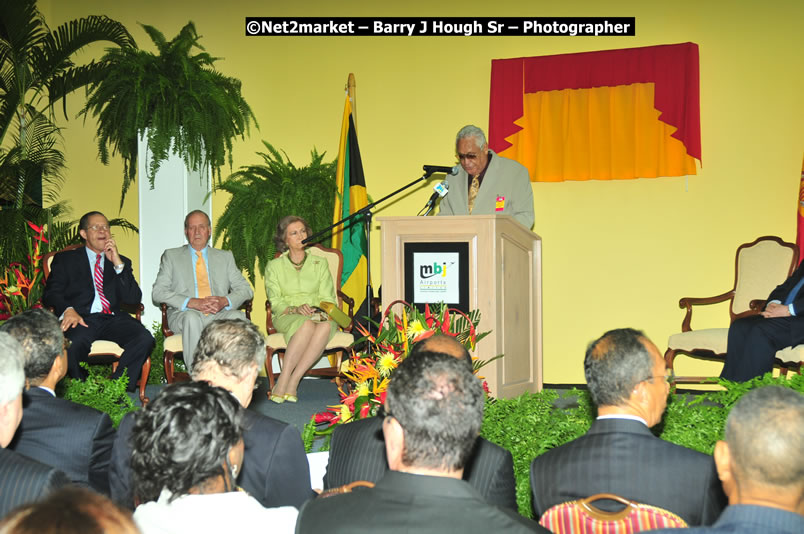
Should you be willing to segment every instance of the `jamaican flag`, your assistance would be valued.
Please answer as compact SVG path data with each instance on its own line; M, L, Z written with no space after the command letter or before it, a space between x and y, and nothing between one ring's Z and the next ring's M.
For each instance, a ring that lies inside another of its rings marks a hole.
M347 94L341 130L336 176L337 190L333 218L334 223L356 212L367 205L367 196L362 164L350 100ZM363 224L363 217L359 215L333 234L332 247L341 250L344 260L344 267L341 281L342 291L355 300L355 310L359 310L366 297L366 284L367 266L366 262L367 240Z

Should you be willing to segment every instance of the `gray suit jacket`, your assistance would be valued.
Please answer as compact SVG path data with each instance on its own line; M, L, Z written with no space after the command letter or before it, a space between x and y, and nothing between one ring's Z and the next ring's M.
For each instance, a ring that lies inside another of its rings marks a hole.
M186 299L195 297L195 287L194 264L189 250L190 246L186 245L181 247L165 250L161 259L160 268L152 289L152 300L158 305L163 302L168 305L168 321L172 321L172 316L179 312ZM236 266L231 252L208 247L208 270L212 295L228 297L232 309L237 309L247 300L254 296L250 285Z
M6 449L0 448L0 520L15 508L38 500L56 489L69 483L67 476L61 471L28 458L22 455Z
M333 433L330 448L329 460L324 480L324 489L342 486L357 480L364 480L377 483L388 470L380 417L373 417L338 426ZM516 511L515 483L512 456L510 452L480 437L477 441L473 453L465 467L463 477L487 502Z
M23 394L23 417L14 439L8 448L37 461L64 471L72 482L89 487L103 494L109 495L108 470L115 430L108 415L95 409L54 396L44 389L34 387Z
M625 419L596 420L585 435L536 457L531 464L531 482L534 516L539 517L548 509L557 504L601 493L611 493L630 500L663 508L679 515L690 525L712 524L727 503L711 456L668 442L654 436L642 422ZM606 509L611 508L604 503L600 507Z
M472 215L491 215L498 214L511 215L530 231L534 223L534 214L533 193L527 169L516 161L502 157L490 150L491 160L476 198ZM449 179L449 193L441 199L439 215L468 215L468 174L460 165L457 177ZM500 211L496 211L497 197L504 197L504 208Z

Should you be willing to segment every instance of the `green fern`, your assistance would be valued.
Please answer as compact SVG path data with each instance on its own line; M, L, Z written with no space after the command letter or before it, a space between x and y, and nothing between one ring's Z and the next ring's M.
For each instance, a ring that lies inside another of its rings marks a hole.
M173 152L179 155L190 169L197 171L211 166L214 178L220 179L220 168L226 163L232 165L232 140L236 137L244 138L252 121L257 124L252 111L241 95L241 82L216 71L213 64L219 59L209 55L199 43L200 38L193 23L189 22L170 42L154 26L142 25L158 49L158 55L141 50L129 48L109 50L101 60L111 69L106 77L92 85L87 103L79 115L92 115L98 122L97 140L100 159L105 164L118 152L123 159L124 170L121 206L126 193L136 177L138 136L145 134L147 147L147 175L152 187L160 165Z
M335 162L323 163L324 155L312 150L310 164L304 167L296 167L287 156L283 155L267 142L262 141L268 152L258 152L264 163L258 165L244 166L215 187L215 191L225 191L230 195L230 199L215 228L215 241L221 241L221 247L232 251L238 268L247 272L249 280L254 284L256 272L263 273L269 261L274 257L275 247L272 239L279 219L287 215L297 215L305 218L315 231L331 224L335 194ZM323 243L329 245L328 237Z

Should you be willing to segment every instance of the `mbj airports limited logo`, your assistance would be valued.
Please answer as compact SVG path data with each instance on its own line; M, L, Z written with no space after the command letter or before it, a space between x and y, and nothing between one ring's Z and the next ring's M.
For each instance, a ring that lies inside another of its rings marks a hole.
M420 279L428 279L436 276L447 277L447 262L443 262L440 264L435 261L432 265L426 264L420 266ZM455 264L455 262L449 262L450 267Z

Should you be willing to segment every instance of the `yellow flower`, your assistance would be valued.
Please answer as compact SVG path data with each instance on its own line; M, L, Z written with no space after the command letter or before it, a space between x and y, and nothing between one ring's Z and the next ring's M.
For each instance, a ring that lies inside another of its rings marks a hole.
M352 417L352 413L347 405L341 403L340 408L340 421L345 422L351 419Z
M384 352L380 357L377 362L377 368L381 377L388 377L394 369L399 365L393 353L388 352Z
M408 337L414 338L428 330L419 320L415 320L410 322L406 332Z
M368 381L364 381L357 384L356 385L357 396L359 397L368 395L370 393L370 389Z

